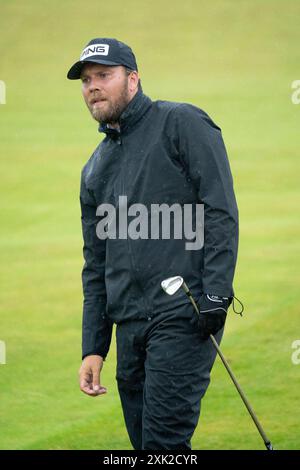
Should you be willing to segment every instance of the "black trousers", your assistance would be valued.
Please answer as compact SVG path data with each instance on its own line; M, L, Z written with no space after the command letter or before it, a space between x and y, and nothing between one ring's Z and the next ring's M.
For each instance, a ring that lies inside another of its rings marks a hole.
M166 449L191 450L191 439L199 419L201 400L205 393L210 381L210 373L216 357L216 352L210 339L204 341L200 339L199 334L190 323L192 316L196 314L191 304L186 304L176 309L161 313L148 320L147 319L128 321L117 325L116 331L117 347L117 369L116 378L126 426L133 448L147 450ZM216 339L220 344L223 333L223 329L215 335Z

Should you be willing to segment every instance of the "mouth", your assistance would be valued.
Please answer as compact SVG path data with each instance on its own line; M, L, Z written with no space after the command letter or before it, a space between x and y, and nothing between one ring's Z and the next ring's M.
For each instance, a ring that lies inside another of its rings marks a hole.
M100 103L106 101L106 99L94 98L91 100L90 99L90 103L92 106L96 104L96 103Z

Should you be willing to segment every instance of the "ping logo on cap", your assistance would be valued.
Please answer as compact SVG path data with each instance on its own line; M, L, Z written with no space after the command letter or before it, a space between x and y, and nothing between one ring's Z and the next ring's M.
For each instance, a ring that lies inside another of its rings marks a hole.
M88 46L83 50L81 55L80 58L81 61L87 58L88 57L96 55L103 55L107 56L109 51L109 45L105 44L92 44Z

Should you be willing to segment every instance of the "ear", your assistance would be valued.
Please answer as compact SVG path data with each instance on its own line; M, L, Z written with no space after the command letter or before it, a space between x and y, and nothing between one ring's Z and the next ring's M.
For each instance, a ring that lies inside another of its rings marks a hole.
M129 76L129 91L132 92L136 89L138 85L139 77L138 72L134 71L132 71Z

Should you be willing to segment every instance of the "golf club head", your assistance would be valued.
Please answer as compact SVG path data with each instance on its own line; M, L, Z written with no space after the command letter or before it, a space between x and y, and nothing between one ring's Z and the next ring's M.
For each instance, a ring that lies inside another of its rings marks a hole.
M179 290L182 285L184 281L182 277L180 276L174 276L176 277L171 277L166 279L161 282L161 286L164 291L165 292L169 295L173 295L174 294Z

